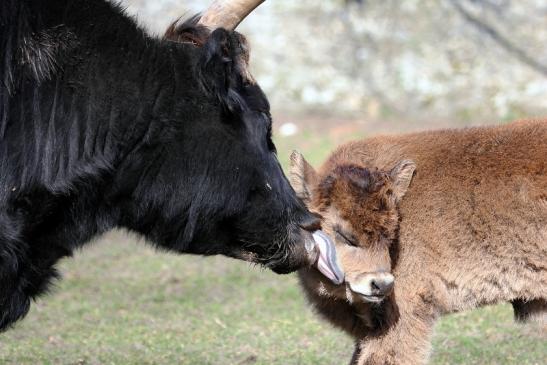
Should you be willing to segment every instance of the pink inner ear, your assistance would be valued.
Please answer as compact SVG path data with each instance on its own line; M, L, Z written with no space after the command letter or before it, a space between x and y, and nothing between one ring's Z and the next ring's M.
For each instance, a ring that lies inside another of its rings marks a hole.
M391 171L390 176L393 181L394 185L394 191L397 199L401 199L405 194L412 180L416 167L415 163L411 160L403 160L396 165Z

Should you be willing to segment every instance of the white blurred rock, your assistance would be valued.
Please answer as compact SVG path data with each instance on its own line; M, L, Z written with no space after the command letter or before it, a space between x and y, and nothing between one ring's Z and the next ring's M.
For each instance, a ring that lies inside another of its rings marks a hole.
M285 123L284 123L279 127L279 131L280 135L285 136L291 136L296 134L297 132L298 134L298 128L296 124L289 122Z

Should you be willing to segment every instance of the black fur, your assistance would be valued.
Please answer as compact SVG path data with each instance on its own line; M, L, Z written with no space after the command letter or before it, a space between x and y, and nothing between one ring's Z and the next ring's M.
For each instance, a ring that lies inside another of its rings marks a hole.
M221 254L262 263L278 272L292 271L307 263L308 258L302 242L306 233L297 226L311 217L295 196L278 163L270 137L271 121L268 102L258 85L249 81L241 69L242 37L236 33L220 29L213 32L202 46L151 38L115 5L101 0L1 0L0 8L0 329L4 329L27 313L31 299L42 293L56 276L55 263L98 234L119 226L139 233L159 247L178 252L210 255Z

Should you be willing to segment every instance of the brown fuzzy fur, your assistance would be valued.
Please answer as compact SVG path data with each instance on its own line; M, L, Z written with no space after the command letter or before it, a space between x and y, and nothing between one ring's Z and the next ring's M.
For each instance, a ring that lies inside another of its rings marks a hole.
M324 317L353 336L357 344L351 364L421 364L426 362L430 351L430 337L434 323L441 315L501 302L512 302L517 321L533 319L547 324L547 120L517 122L503 126L434 131L396 136L385 136L349 143L338 148L324 164L317 175L306 162L293 165L292 182L297 192L312 208L322 213L326 230L334 224L345 224L345 229L358 233L359 246L366 232L388 228L390 268L395 278L395 288L392 294L378 306L363 302L346 286L332 286L314 270L300 271L301 282L311 302ZM392 222L393 216L385 217L385 211L370 208L368 199L379 201L386 199L373 194L387 194L389 189L380 171L389 171L401 161L409 159L416 163L416 171L406 195L397 203L398 209L387 209L399 219L398 231L385 222ZM363 192L362 196L348 188L325 190L320 187L341 165L380 170L371 177L383 187L371 194ZM368 271L376 265L371 259L386 264L382 254L362 255L359 262L344 254L345 248L335 236L337 250L348 281L359 271ZM364 253L383 250L370 250L370 243L364 243ZM392 231L397 233L396 239L389 235Z

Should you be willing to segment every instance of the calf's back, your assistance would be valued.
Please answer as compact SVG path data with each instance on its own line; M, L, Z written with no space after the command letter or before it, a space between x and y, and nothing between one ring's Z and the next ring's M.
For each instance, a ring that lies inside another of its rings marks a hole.
M435 131L396 136L382 136L350 143L340 147L322 167L322 174L344 161L387 170L404 158L416 162L417 170L408 191L400 205L400 221L399 242L393 258L393 269L396 279L396 286L418 296L431 292L440 312L449 312L496 302L500 300L531 299L538 297L538 288L547 288L547 170L547 120L523 121L501 126Z

